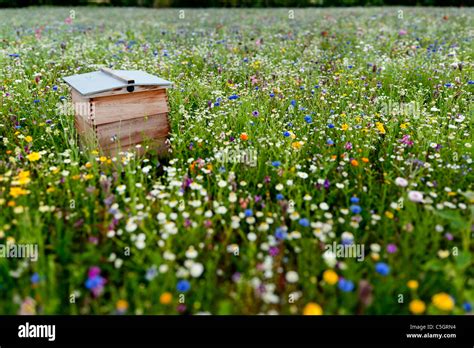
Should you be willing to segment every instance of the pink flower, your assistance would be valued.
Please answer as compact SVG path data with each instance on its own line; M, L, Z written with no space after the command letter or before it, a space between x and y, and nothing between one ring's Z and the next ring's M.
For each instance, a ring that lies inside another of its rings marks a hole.
M395 180L395 184L398 186L402 187L406 187L408 185L408 181L406 179L399 177L398 176Z
M67 24L72 24L72 18L70 17L68 17L63 21Z
M398 34L401 36L408 34L407 33L407 31L403 29L399 30Z
M409 200L416 203L422 203L423 201L423 193L418 191L409 191L408 196Z

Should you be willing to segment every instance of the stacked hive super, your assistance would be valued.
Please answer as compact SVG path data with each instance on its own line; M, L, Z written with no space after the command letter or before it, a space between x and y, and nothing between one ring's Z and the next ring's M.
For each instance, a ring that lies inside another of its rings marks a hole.
M167 151L167 137L169 133L169 124L168 117L169 107L166 89L171 86L170 82L142 71L111 70L104 68L99 71L66 77L63 79L72 87L71 95L75 113L75 124L82 141L88 144L98 145L103 154L114 156L121 152L134 150L140 154L146 151L155 151L160 155L164 155Z

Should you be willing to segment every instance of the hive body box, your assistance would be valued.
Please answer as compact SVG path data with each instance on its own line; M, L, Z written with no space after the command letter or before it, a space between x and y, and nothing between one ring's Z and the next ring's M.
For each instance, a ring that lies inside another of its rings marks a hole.
M168 119L169 107L166 88L171 86L171 82L141 71L130 71L102 69L100 71L67 77L63 79L72 87L71 91L75 114L75 125L82 141L87 143L98 144L102 152L107 155L116 156L119 152L132 150L143 153L146 149L156 151L160 155L164 155L167 151L167 145L166 140L170 129ZM143 146L137 148L138 143Z

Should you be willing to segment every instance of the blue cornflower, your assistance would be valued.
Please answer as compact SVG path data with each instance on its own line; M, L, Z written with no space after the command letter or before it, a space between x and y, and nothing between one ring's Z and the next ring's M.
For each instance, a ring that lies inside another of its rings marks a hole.
M269 95L271 98L275 97L275 94L274 93L270 93Z
M350 206L350 209L353 214L357 214L361 213L362 209L362 208L358 205L355 204Z
M352 281L341 278L338 283L338 286L341 291L346 292L351 292L354 288L354 284Z
M234 94L234 95L229 96L228 99L231 100L235 100L239 98L239 96Z
M284 199L284 195L280 193L279 192L276 196L276 199L279 200L283 200Z
M305 122L310 123L312 123L312 117L308 115L307 114L304 118Z
M279 239L280 240L286 239L287 235L286 229L287 228L279 226L281 227L277 227L275 231L275 238Z
M39 282L40 281L40 277L38 273L35 272L30 278L31 283L35 284Z
M296 106L296 101L295 100L291 100L291 104L292 106Z
M253 213L252 209L246 209L244 213L245 215L245 217L250 217L254 214Z
M376 264L375 267L376 272L384 276L388 275L390 272L390 268L387 263L382 262L380 262Z
M306 218L302 218L299 220L299 224L304 227L308 227L310 224L309 220Z
M272 161L272 166L277 167L279 167L281 164L281 162L279 161Z
M334 143L335 142L331 139L328 139L327 141L327 145L333 145Z
M353 203L359 203L359 198L354 196L355 197L351 197L350 202Z
M288 137L292 134L290 132L286 131L284 131L283 134L285 137Z
M332 129L333 128L335 127L334 124L330 123L329 125L328 123L328 128Z
M189 281L185 280L180 280L177 284L176 288L178 292L187 292L191 287Z
M464 302L463 305L463 309L467 312L471 312L472 309L472 305L468 302Z

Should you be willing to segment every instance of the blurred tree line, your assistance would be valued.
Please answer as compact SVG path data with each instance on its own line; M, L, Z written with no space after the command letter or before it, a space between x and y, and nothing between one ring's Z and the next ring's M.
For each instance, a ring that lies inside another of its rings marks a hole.
M256 8L267 7L310 7L319 6L323 7L334 6L371 6L394 5L404 5L409 6L413 5L434 6L468 6L473 4L472 0L201 0L197 1L193 0L0 0L0 7L18 7L47 5L54 6L81 6L85 5L100 6L127 6L150 7L177 7L181 8L204 7L252 7Z

